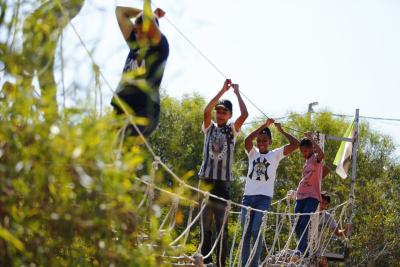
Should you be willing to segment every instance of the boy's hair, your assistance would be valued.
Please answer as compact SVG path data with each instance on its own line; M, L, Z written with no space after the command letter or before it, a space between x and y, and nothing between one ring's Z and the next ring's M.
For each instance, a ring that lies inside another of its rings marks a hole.
M327 202L328 203L332 202L331 201L331 199L330 196L326 193L328 192L321 192L321 198Z
M308 147L312 148L313 146L311 140L310 140L306 138L305 138L301 140L300 143L300 147Z
M269 128L267 127L266 127L258 133L260 134L258 135L265 134L270 138L268 139L272 140L272 134Z
M135 19L135 24L138 25L142 25L143 23L143 16L144 16L143 12L142 12L138 14ZM159 22L157 18L157 17L154 16L153 18L155 21L157 25L158 26L159 26Z

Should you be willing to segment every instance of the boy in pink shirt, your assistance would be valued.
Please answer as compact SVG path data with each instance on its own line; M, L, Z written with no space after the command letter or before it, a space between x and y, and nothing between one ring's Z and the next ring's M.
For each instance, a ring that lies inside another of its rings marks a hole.
M303 168L302 179L299 184L297 190L297 196L295 209L295 213L312 213L316 211L321 198L321 183L323 171L323 162L324 154L318 144L316 144L312 137L312 133L305 133L305 137L300 143L300 152L306 160L305 164ZM295 229L298 242L297 249L304 254L307 248L308 230L308 224L310 219L310 215L301 215L299 218Z

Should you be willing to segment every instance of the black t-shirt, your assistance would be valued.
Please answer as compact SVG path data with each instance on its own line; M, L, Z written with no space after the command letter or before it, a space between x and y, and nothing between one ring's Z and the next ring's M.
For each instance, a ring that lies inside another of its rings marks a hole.
M121 98L137 112L137 109L140 109L151 104L159 106L160 102L159 89L162 79L167 59L169 55L169 45L165 36L161 33L161 39L159 43L155 45L151 45L141 48L137 44L135 32L133 30L129 38L128 43L130 50L123 69L123 75L116 92ZM117 101L113 98L112 105L118 109Z

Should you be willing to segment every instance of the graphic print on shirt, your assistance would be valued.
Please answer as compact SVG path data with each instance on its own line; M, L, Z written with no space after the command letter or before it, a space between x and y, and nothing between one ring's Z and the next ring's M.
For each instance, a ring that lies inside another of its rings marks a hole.
M146 67L145 60L141 60L140 64L137 59L130 58L129 60L128 58L124 71L127 72L134 72L134 75L137 76L141 76L145 74L146 72Z
M140 49L135 49L130 52L127 59L124 67L123 72L129 72L133 77L137 77L144 76L146 73L146 65L145 54L147 53L147 49L143 49L139 50Z
M149 52L149 47L145 47L141 48L137 48L131 49L126 60L123 71L125 73L129 73L133 77L137 78L138 77L144 77L146 73L146 61L147 55Z
M226 136L230 134L232 135L230 139L231 140L233 140L233 135L230 130L229 132L227 128L228 127L225 127L221 129L217 129L213 134L211 138L211 144L209 151L210 159L214 160L215 159L219 160L223 160L227 152L228 148L228 136Z
M253 179L254 176L256 180L261 181L267 181L269 178L267 173L268 167L271 164L264 158L261 162L261 157L257 158L259 159L253 161L252 165L252 169L249 175L249 179Z

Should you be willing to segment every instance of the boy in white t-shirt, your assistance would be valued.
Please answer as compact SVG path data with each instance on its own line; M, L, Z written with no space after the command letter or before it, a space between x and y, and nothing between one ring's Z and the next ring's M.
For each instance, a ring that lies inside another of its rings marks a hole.
M273 119L269 119L263 124L245 138L245 149L249 159L248 173L246 179L244 194L242 204L263 211L268 210L270 206L274 191L274 184L279 163L283 158L297 149L299 145L299 141L294 137L283 130L280 123L275 123ZM242 254L242 266L245 266L250 256L250 242L255 243L259 232L262 221L263 213L259 212L251 211L249 223L245 234L243 234L246 220L246 209L242 208L242 213L241 218L243 243ZM273 122L278 131L287 138L289 144L273 150L269 152L269 147L272 143L272 136L269 127ZM258 266L258 264L262 249L262 238L259 238L258 244L256 244L256 251L250 266ZM258 146L254 147L253 142L255 138Z

